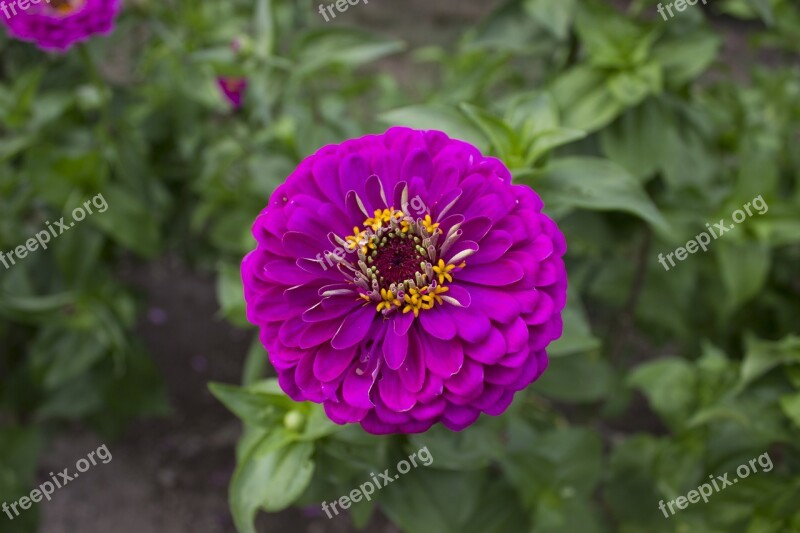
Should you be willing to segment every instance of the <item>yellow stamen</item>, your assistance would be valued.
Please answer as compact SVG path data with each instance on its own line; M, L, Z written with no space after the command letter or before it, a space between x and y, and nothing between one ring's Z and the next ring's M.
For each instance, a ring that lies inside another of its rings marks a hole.
M440 232L442 230L439 230L440 223L436 223L434 224L430 215L431 214L427 214L425 218L422 222L423 225L428 232L428 233L433 234L436 232Z
M346 237L347 245L350 251L355 250L362 242L365 236L365 231L359 231L358 227L354 227L353 230L354 235Z
M389 310L394 309L392 308L400 307L401 301L395 296L393 292L388 290L384 288L385 289L381 289L381 297L384 300L377 305L377 311L380 312L384 309Z
M432 267L436 275L437 273L439 284L443 284L446 279L449 283L453 281L453 277L450 273L456 268L456 265L446 265L443 259L439 259L438 264ZM462 268L465 263L462 263L461 269Z

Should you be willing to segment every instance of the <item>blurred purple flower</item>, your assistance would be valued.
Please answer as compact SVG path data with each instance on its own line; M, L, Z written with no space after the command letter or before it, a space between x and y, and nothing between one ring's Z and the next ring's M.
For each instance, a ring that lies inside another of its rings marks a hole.
M238 77L218 77L217 82L223 94L235 109L240 109L242 106L244 96L248 83L246 78Z
M15 38L35 43L42 50L49 51L66 52L75 44L89 39L95 35L107 35L113 31L115 20L121 9L121 0L41 0L37 3L32 3L25 11L16 3L12 11L10 3L4 8L0 21L7 26L10 35Z
M382 135L373 135L325 147L304 161L274 193L252 229L259 246L243 260L242 271L249 320L261 329L261 339L278 374L281 387L293 400L323 403L327 415L337 424L359 423L371 434L424 432L439 421L452 430L462 430L476 421L481 412L497 416L508 408L516 392L525 388L542 374L549 363L545 348L562 334L561 312L566 300L565 240L555 223L542 213L543 203L530 187L512 184L510 171L497 159L483 156L475 146L448 138L444 133L394 128Z
M151 324L160 326L166 323L168 319L167 313L162 309L157 307L153 307L148 310L147 316L148 320Z

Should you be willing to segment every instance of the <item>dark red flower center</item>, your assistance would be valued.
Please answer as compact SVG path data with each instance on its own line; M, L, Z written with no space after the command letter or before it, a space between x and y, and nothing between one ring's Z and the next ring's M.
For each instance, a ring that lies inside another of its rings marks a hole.
M416 273L421 271L421 263L426 261L417 249L418 244L414 242L413 238L404 234L391 233L385 236L378 245L373 254L371 265L376 268L376 275L383 286L388 286L393 283L401 283L407 280L414 280Z

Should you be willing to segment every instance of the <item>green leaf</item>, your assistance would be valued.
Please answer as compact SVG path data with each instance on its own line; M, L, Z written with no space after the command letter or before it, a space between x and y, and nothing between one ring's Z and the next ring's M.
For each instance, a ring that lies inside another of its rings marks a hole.
M649 94L656 94L661 91L662 75L659 65L655 63L651 63L639 67L635 70L619 72L611 76L607 81L607 86L611 94L622 104L626 107L630 107L638 104L644 100Z
M237 467L230 485L230 507L238 531L242 533L255 533L254 520L259 509L269 512L278 512L288 507L301 496L310 482L314 471L314 464L312 457L314 446L311 442L294 442L294 438L284 429L276 429L257 442L245 455Z
M800 392L781 397L780 402L781 408L787 417L800 429Z
M583 352L595 351L600 348L601 343L599 339L592 334L591 329L582 305L577 299L574 292L570 292L566 305L562 312L564 326L562 336L551 344L548 348L548 355L552 357L560 357Z
M107 210L103 213L97 212L89 217L93 223L121 245L145 257L152 257L159 251L160 243L160 234L158 222L151 211L140 198L131 192L117 185L112 185L103 194L108 206Z
M715 250L717 255L722 281L726 291L726 307L729 312L733 312L751 299L760 294L767 280L771 264L771 250L767 244L752 242L735 243L731 241L725 241L717 244Z
M40 319L49 314L61 312L65 307L74 303L75 297L72 293L60 293L40 297L34 296L20 296L8 294L0 294L0 314L4 315L17 320L35 320Z
M615 443L609 463L608 482L603 491L603 496L613 515L618 521L629 525L629 531L652 531L659 516L663 517L657 507L658 501L663 498L656 488L656 464L662 447L655 436L643 434L633 436Z
M402 42L388 39L365 32L342 28L324 28L309 31L298 42L295 56L298 67L293 74L302 78L308 77L320 70L328 67L337 66L357 67L403 50L406 46Z
M580 404L594 402L604 399L613 391L614 379L613 371L608 362L596 353L580 353L563 357L553 357L550 361L547 370L537 382L531 386L531 391L536 392L563 402Z
M637 215L663 234L670 235L669 224L636 180L624 169L611 161L588 157L573 157L553 161L545 170L543 176L532 184L541 195L550 209L563 209L567 211L577 208L604 211L623 211Z
M0 504L5 504L9 506L23 496L30 493L35 487L36 468L44 442L43 436L38 427L0 427ZM38 530L37 525L38 518L36 511L30 510L23 511L19 517L15 517L13 522L9 521L5 513L0 514L0 522L4 533L30 533Z
M564 41L569 35L569 30L576 11L576 0L563 0L556 2L548 0L525 0L524 5L525 11L533 18L541 24L558 39Z
M484 134L490 141L500 159L507 161L518 152L518 139L514 131L501 119L488 111L469 104L464 103L459 106L464 113Z
M271 427L276 421L282 420L283 416L297 405L280 390L275 379L262 381L245 388L219 383L210 383L209 388L216 398L238 417L248 423L267 428Z
M452 472L426 468L416 468L382 488L380 495L381 507L393 522L409 533L444 532L462 531L468 524L472 512L481 502L481 490L486 474L486 470L458 471Z
M721 47L722 41L718 35L706 30L697 29L688 34L682 33L673 38L662 40L653 47L652 59L661 65L664 71L665 82L669 85L678 86L692 81L709 68L716 58Z
M634 369L628 377L628 384L643 393L647 398L651 406L658 414L672 425L678 427L684 423L696 404L696 395L697 375L691 364L681 359L670 357L643 364Z
M745 356L741 367L739 385L742 389L771 370L781 365L795 365L800 364L800 337L794 336L788 336L779 341L765 341L752 336L747 336L745 342Z
M541 498L570 499L577 496L588 497L593 493L602 476L603 464L602 443L598 434L586 428L563 428L549 431L539 435L537 439L524 448L510 451L505 458L501 460L501 465L506 476L517 489L526 507L534 507Z
M638 65L646 61L653 44L660 34L660 27L656 25L646 26L617 12L610 6L594 2L581 4L576 21L576 30L589 58L589 62L595 67L624 69Z
M247 318L247 307L244 298L244 291L242 283L241 273L237 265L224 263L219 266L219 272L217 280L217 296L220 306L222 315L232 323L239 327L249 327L250 324Z
M768 26L773 26L775 23L775 18L773 10L769 0L746 0L747 2L763 21Z
M607 81L609 76L606 72L594 69L587 65L579 65L559 75L550 85L549 90L557 102L561 117L563 126L571 129L580 130L590 133L600 129L615 119L625 109L620 100L613 95L608 86Z
M243 373L242 385L249 386L265 378L266 368L267 370L268 355L265 348L262 344L258 335L255 335L246 358Z
M427 448L430 454L434 458L436 468L451 470L467 470L485 468L498 453L502 446L500 439L494 427L483 425L475 425L467 432L456 433L436 425L424 434L411 436L406 450L409 454L419 449Z
M254 17L254 32L255 40L254 49L257 57L264 59L268 58L272 55L275 41L275 33L272 0L257 0Z

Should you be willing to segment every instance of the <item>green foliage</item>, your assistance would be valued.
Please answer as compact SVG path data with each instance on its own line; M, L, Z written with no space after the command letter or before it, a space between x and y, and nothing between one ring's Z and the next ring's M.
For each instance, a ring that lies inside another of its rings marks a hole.
M253 340L241 387L212 383L211 392L245 424L229 494L232 515L239 531L252 532L256 514L336 499L425 446L434 459L349 509L353 523L362 528L379 511L407 532L545 532L800 531L800 342L798 338L800 234L800 70L790 65L800 51L800 10L791 0L715 0L663 22L652 0L635 0L624 13L599 0L509 0L452 44L414 49L395 39L339 25L321 25L312 4L285 0L132 2L113 36L50 59L28 45L0 38L0 251L9 251L100 192L110 205L0 275L0 501L13 501L30 490L42 444L65 423L81 422L113 436L138 417L169 412L152 361L134 337L143 302L120 274L123 266L173 255L198 270L215 272L221 319L248 328L238 265L253 243L249 227L274 190L303 158L323 145L395 125L444 130L505 161L519 184L533 186L567 237L570 288L562 338L549 348L550 368L501 418L484 417L460 434L437 427L422 435L377 437L331 423L319 405L293 403L277 386L258 338ZM657 507L768 451L775 469L758 473L667 519ZM657 261L760 195L769 207L667 271ZM233 111L217 89L218 76L245 77L249 83L243 109ZM721 46L747 28L747 43L770 59L746 61ZM386 57L399 54L408 62L410 80L386 74ZM2 530L29 532L37 526L35 511Z

